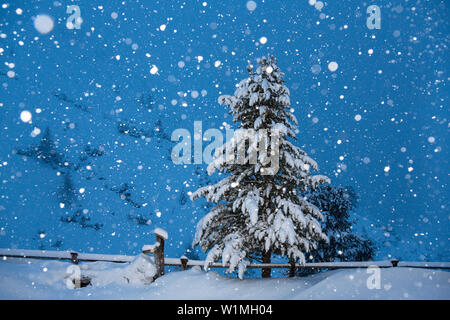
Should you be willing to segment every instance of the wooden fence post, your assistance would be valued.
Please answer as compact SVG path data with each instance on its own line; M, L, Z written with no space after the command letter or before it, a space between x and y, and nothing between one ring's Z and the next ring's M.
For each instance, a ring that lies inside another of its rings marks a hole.
M157 246L155 249L154 256L156 268L157 270L156 277L160 277L160 276L164 275L164 241L168 239L168 235L166 231L162 229L158 228L154 230L155 237L156 235Z
M74 252L70 252L71 260L72 263L76 265L79 263L78 257L78 253Z
M180 257L181 265L182 272L183 271L187 269L187 264L189 259L185 256L181 256L183 257Z

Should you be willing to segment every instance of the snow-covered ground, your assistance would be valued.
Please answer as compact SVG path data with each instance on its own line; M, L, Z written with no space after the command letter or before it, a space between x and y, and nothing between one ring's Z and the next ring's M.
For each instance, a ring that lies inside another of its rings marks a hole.
M81 274L91 276L93 285L79 289L69 289L66 283L68 270L73 265L68 262L42 260L8 259L0 262L0 299L228 299L366 299L450 299L450 272L437 270L405 268L380 269L380 289L368 289L366 280L374 274L367 273L367 269L357 269L337 270L302 278L240 279L222 276L213 271L205 272L197 268L181 272L172 272L149 284L145 284L155 271L143 256L138 256L131 264L119 264L100 262L80 264Z

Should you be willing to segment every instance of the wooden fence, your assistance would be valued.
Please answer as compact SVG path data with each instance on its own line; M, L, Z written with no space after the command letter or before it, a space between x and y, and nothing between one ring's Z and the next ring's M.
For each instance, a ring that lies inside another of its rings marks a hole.
M377 267L382 268L400 267L415 268L440 269L450 269L450 262L422 262L400 261L395 259L388 261L341 262L309 263L304 264L290 263L265 263L249 264L246 268L285 268L290 270L289 276L294 276L294 271L299 268L326 269L359 268ZM11 249L0 249L0 256L4 261L9 257L20 258L67 260L75 264L82 262L90 262L101 261L119 263L124 263L131 262L135 256L100 254L92 254L64 251L51 251L33 250ZM164 243L167 238L167 234L160 229L155 230L156 243L152 245L147 245L142 248L142 254L153 254L157 272L156 278L163 275L165 266L173 266L180 267L185 271L188 267L199 266L204 267L205 261L201 260L190 260L186 257L176 258L168 258L164 256ZM212 263L209 268L228 268L230 264Z

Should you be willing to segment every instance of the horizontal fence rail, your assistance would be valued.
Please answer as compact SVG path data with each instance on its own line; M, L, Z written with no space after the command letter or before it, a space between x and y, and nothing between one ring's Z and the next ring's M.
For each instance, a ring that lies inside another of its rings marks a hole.
M417 268L440 269L450 269L450 262L415 262L392 260L388 260L384 261L375 261L353 262L333 262L315 263L295 264L294 268L302 268L331 269L335 268L339 269L344 268L366 268L375 266L381 268L402 267ZM259 263L255 264L249 264L246 268L290 268L293 266L288 263ZM182 264L178 258L165 258L165 266L181 266ZM198 266L204 267L205 261L203 260L187 260L186 267ZM209 268L228 268L230 264L212 263Z
M376 265L377 267L384 268L393 267L392 261L368 261L366 262L337 262L321 263L317 263L295 264L293 268L362 268ZM293 265L289 263L258 263L256 264L251 264L247 265L247 268L291 268ZM165 258L165 264L168 266L180 266L180 259L172 258ZM186 266L199 266L204 267L205 261L203 260L188 260ZM230 264L223 264L218 262L210 264L210 268L228 268ZM449 266L450 269L450 263Z
M8 249L0 249L0 257L25 258L41 259L62 260L67 260L71 261L76 264L81 261L88 262L104 261L107 262L123 263L130 262L134 259L134 256L119 255L101 254L97 254L81 253L70 251L58 251L36 250Z
M391 260L387 261L342 262L309 263L303 264L297 264L293 265L288 263L265 263L249 264L246 268L315 268L320 269L365 268L375 266L381 268L401 267L412 268L443 269L450 269L450 262L418 262ZM83 262L94 262L99 261L119 263L127 263L132 261L136 257L124 255L99 254L81 253L70 251L25 250L19 249L0 249L0 257L5 261L8 257L13 258L48 259L55 260L66 260L74 263ZM187 268L197 266L203 267L205 264L205 260L190 260L185 257L179 258L164 258L164 266L171 266ZM230 264L214 263L209 266L211 268L228 268Z

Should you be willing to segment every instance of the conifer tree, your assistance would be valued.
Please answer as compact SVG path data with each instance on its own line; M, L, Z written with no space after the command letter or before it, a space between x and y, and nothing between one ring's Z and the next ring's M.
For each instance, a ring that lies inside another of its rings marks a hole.
M25 150L20 149L16 150L16 154L34 158L50 166L54 169L58 169L60 167L64 167L64 156L57 152L56 144L53 139L49 128L47 127L40 141L39 145L31 147Z
M319 241L327 241L327 236L322 232L319 220L324 219L319 209L301 196L304 192L330 180L323 175L312 175L311 171L318 170L317 164L301 149L293 144L296 139L297 121L290 106L290 93L283 80L284 75L278 66L275 58L268 56L257 60L258 66L255 72L250 64L247 69L250 76L239 83L233 96L226 95L219 97L219 103L228 106L238 128L231 139L215 152L213 161L207 166L210 175L217 171L226 177L215 184L202 187L190 196L194 200L204 196L207 201L217 204L198 223L193 245L199 245L208 252L205 264L205 269L212 263L221 259L223 264L229 264L228 273L237 270L241 279L248 264L255 256L262 256L262 263L270 263L272 254L286 257L291 261L305 262L305 253L315 249ZM270 268L263 268L262 277L270 277ZM244 145L246 153L239 152Z
M355 261L366 261L371 259L375 253L375 246L372 241L357 234L353 231L353 224L357 221L352 221L350 214L353 209L357 206L358 197L352 187L347 187L327 185L322 185L307 195L308 200L319 208L323 213L325 218L322 224L322 229L327 235L329 239L329 243L320 243L317 249L311 252L309 256L311 262Z

